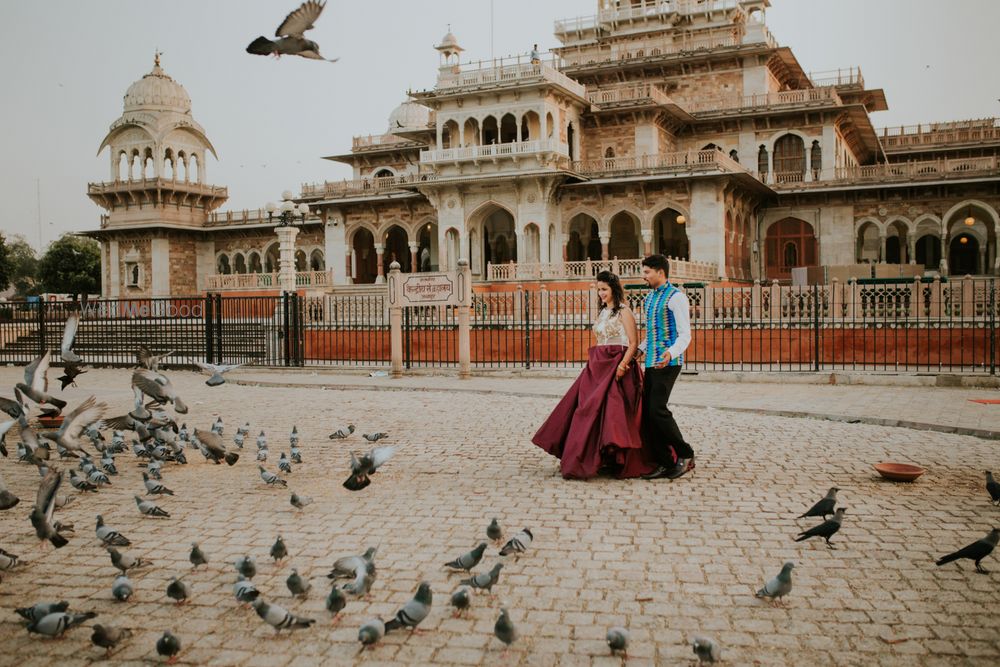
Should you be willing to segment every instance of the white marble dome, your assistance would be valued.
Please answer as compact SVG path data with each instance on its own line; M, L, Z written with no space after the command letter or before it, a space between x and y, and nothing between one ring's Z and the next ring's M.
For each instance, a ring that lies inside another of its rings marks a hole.
M183 86L175 81L162 70L157 59L152 71L129 87L124 97L124 103L125 111L148 110L169 110L188 114L191 110L191 99Z
M389 118L389 132L405 129L425 129L430 121L430 109L414 102L405 101L394 110Z

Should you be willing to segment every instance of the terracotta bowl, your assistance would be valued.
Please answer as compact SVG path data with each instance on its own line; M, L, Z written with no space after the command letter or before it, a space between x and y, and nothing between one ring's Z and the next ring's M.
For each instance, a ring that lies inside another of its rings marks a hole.
M927 469L914 465L897 463L883 462L873 466L880 475L885 478L893 481L906 482L911 482L915 480L925 473Z
M47 429L52 429L61 427L65 417L61 415L54 417L39 417L38 422L41 427Z

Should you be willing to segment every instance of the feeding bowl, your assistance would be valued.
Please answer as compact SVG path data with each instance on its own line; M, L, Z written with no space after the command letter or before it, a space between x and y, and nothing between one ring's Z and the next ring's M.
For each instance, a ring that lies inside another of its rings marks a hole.
M873 466L880 475L885 478L893 481L904 482L911 482L915 480L925 473L926 469L915 465L898 463L884 462Z
M42 416L38 417L38 422L41 427L47 429L54 429L62 426L64 419L63 414L58 416L52 417Z

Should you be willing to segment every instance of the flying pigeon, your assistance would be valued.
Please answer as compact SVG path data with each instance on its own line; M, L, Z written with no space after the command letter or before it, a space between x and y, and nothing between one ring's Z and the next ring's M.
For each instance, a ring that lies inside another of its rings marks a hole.
M359 459L352 451L351 456L351 475L342 485L350 491L359 491L371 484L370 475L374 474L378 468L385 464L395 453L396 447L376 447Z
M80 319L79 313L73 312L68 315L64 328L63 336L60 347L60 356L65 363L79 364L82 360L72 349L77 331L79 327Z
M67 362L63 369L63 374L57 378L60 383L60 388L63 392L69 386L77 386L75 381L77 377L87 372L87 367L74 362Z
M759 598L765 597L771 599L772 605L777 603L792 590L792 579L791 574L792 570L795 566L793 562L786 562L778 575L766 583L755 595Z
M834 487L829 489L825 497L819 501L803 514L798 517L800 519L810 517L821 517L825 518L834 513L836 502L836 495L839 489Z
M981 561L992 553L1000 540L1000 529L994 529L983 538L957 551L943 557L936 561L936 565L940 566L953 561L961 559L965 559L974 560L976 571L982 574L990 573L981 566Z
M16 506L21 501L18 497L7 489L1 479L0 481L0 510L7 510Z
M304 38L304 33L312 28L325 7L325 3L317 0L307 0L300 7L289 14L275 32L275 36L281 38L273 41L261 36L252 41L245 50L249 53L256 55L274 55L278 58L282 55L296 55L308 59L327 60L320 55L319 46L316 42ZM329 62L336 62L339 58L329 60Z
M179 396L168 378L164 375L155 371L144 369L137 369L132 376L132 385L155 402L162 405L169 403L173 404L175 411L181 414L188 413L188 408Z
M92 396L84 401L66 416L59 430L54 433L42 433L41 436L71 452L77 452L82 451L82 443L80 438L84 430L94 424L99 423L107 409L107 405L103 403L97 403L96 398Z
M196 366L205 374L210 375L209 379L204 383L210 387L215 387L226 383L223 375L246 364L213 364L190 360L191 364Z
M421 582L413 598L398 610L394 618L385 623L385 633L405 627L415 629L430 614L433 598L432 591L428 582Z
M26 397L41 407L43 412L55 416L61 414L62 409L66 407L67 403L48 394L48 385L47 374L50 363L50 354L47 350L43 355L35 359L32 363L25 367L24 374L24 382L15 384L15 394L18 398L18 402L23 404L21 397ZM21 416L26 416L23 410Z
M208 459L218 465L224 460L230 466L235 465L239 458L239 454L232 452L227 452L221 435L213 431L206 432L196 428L194 431L193 440L207 460Z
M251 603L260 618L270 625L275 628L277 635L283 629L303 629L311 627L316 620L308 618L295 616L278 605L270 604L258 598Z
M62 473L50 468L40 482L36 498L36 504L31 513L30 518L32 524L35 529L37 537L41 540L48 540L57 548L61 548L69 542L65 537L61 535L53 521L57 492L63 477Z
M159 355L154 355L150 349L144 345L140 345L136 353L137 360L141 368L156 372L163 361L174 353L172 350Z

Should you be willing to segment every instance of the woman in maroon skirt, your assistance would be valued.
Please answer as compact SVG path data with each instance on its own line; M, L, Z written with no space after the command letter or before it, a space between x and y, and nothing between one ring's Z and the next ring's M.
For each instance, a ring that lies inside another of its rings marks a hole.
M592 327L598 343L590 348L588 364L576 381L532 439L533 443L561 460L561 473L565 479L587 479L604 472L621 478L631 478L650 473L658 467L655 461L643 448L640 434L642 383L640 365L634 362L638 343L638 335L636 321L626 302L624 291L618 277L606 270L596 276L596 287L601 310Z

